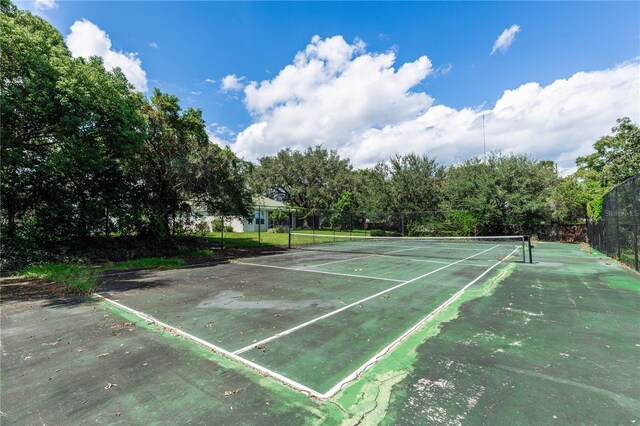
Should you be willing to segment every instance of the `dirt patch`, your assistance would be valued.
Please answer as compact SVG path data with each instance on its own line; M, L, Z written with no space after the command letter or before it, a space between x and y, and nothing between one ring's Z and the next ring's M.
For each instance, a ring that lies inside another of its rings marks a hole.
M63 283L48 282L37 279L32 279L24 277L12 277L0 280L0 301L5 302L15 300L26 300L60 298L70 294Z

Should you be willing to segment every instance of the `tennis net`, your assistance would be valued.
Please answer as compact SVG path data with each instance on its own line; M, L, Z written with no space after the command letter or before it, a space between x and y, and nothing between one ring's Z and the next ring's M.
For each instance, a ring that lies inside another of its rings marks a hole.
M289 237L289 249L350 253L357 253L387 256L400 256L422 258L436 258L459 259L475 255L474 259L501 260L513 253L513 258L525 262L531 259L529 242L527 236L493 236L471 237L388 237L337 235L290 232Z

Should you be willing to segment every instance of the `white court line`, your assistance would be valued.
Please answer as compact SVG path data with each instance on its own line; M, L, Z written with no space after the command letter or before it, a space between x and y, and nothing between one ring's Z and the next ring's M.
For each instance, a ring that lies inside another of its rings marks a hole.
M365 363L338 383L328 391L322 395L323 399L329 398L339 392L344 385L356 378L376 362L410 335L414 333L418 329L435 317L439 313L460 297L464 292L468 288L479 280L493 269L515 253L519 248L518 246L508 255L488 268L481 274L457 292L446 301L421 320Z
M310 388L246 359L181 330L160 321L148 315L128 307L120 303L94 292L94 296L115 306L125 311L132 313L140 318L153 324L158 325L171 332L179 335L223 356L236 361L257 371L263 374L273 378L299 391L318 398L323 398L322 394Z
M264 344L277 339L312 324L316 322L334 315L352 307L360 304L384 294L414 282L420 279L459 263L484 253L500 245L496 245L484 251L470 256L464 259L456 261L412 279L401 283L400 284L367 297L357 301L338 309L317 317L290 329L284 331L240 349L233 352L235 354L239 354L250 350L257 346ZM316 271L308 271L312 273Z
M333 272L325 271L320 271L309 269L296 268L279 266L273 265L267 265L254 263L244 262L235 262L235 264L255 266L268 268L272 268L292 271L301 272L306 272L322 274L342 276L359 278L363 278L386 281L395 282L403 282L402 280L362 275L350 274Z

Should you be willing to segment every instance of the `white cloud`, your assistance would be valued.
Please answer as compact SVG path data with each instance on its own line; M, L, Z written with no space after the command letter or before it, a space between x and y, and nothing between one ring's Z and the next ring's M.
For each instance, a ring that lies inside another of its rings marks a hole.
M354 143L359 135L373 127L405 120L425 111L432 103L431 97L424 93L412 93L410 89L424 79L432 70L431 61L425 56L394 69L395 56L393 52L378 54L367 54L362 40L356 40L350 45L340 35L323 40L315 36L305 50L297 53L293 64L287 66L271 80L250 83L244 90L246 107L257 120L254 124L239 134L234 148L241 154L251 158L272 153L284 147L304 147L317 144L333 147Z
M482 127L482 114L485 113L487 151L530 154L539 159L549 159L560 162L564 167L570 167L577 156L583 155L591 151L593 142L600 136L608 134L616 119L623 116L629 116L637 122L640 118L640 63L634 62L603 71L577 73L567 79L559 79L544 88L537 83L527 83L513 90L506 90L493 109L483 110L468 108L458 110L441 105L430 108L426 113L398 123L391 123L381 129L372 129L360 135L356 142L340 150L343 156L350 157L355 164L364 165L385 159L396 153L418 152L438 157L440 161L451 163L463 160L473 155L481 155L483 150Z
M147 81L146 72L142 69L141 62L136 53L127 53L113 50L111 41L108 35L96 25L85 19L75 21L71 28L71 32L66 38L66 43L71 53L75 57L85 57L98 56L103 59L105 68L108 70L119 67L127 78L134 86L138 90L143 91L147 91Z
M150 42L149 45L151 48L158 49L159 47L159 45L155 42Z
M49 10L57 8L59 6L56 0L34 0L33 4L34 4L35 9L39 11Z
M578 73L545 86L532 82L504 92L492 108L451 108L444 105L434 105L434 101L427 93L411 91L433 71L430 60L425 56L404 64L396 64L393 52L367 53L361 40L351 44L338 36L323 40L315 37L307 48L295 56L294 62L283 69L271 80L250 83L244 88L246 109L254 116L254 123L238 134L232 146L236 153L248 160L275 153L284 148L302 149L319 144L339 151L340 155L351 160L356 167L369 166L399 153L404 154L413 152L435 156L443 163L449 164L483 153L482 115L485 115L487 150L506 153L527 153L537 158L558 161L565 168L571 167L574 159L589 152L594 140L609 133L617 118L628 115L635 121L640 121L640 63L637 59L605 70Z
M492 55L498 50L503 53L509 48L515 39L516 34L520 31L520 27L515 24L509 28L504 30L496 40L494 43L491 53Z
M207 83L212 84L216 83L216 80L214 79L210 79L208 78L203 82Z
M243 89L245 85L241 82L246 79L243 77L238 77L234 74L231 74L224 77L221 81L221 86L220 90L223 92L235 91L239 91Z

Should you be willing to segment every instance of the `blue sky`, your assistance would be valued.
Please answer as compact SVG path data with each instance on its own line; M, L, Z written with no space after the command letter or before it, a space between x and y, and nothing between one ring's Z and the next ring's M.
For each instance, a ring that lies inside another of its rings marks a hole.
M17 3L21 7L36 11L67 37L76 21L94 24L78 33L70 47L74 55L106 54L97 46L106 35L111 43L112 59L124 69L131 65L150 94L153 87L178 95L183 105L200 108L216 143L228 143L242 156L250 160L285 147L301 148L318 143L337 149L359 166L369 165L395 153L414 151L434 155L448 164L477 153L478 120L485 113L489 149L504 152L528 152L537 157L561 161L561 167L571 168L574 157L585 153L591 142L608 131L618 117L626 115L639 120L638 61L640 54L640 2L540 2L471 2L277 2L94 2L41 0ZM295 55L310 48L324 53L310 53L303 58L306 65L321 61L325 71L318 74L299 64L276 84L276 76L293 63ZM378 104L378 108L359 106L352 111L347 98L352 82L370 80L365 102L362 88L351 94L353 102ZM391 52L394 56L383 64L358 67L356 59L376 58ZM492 54L498 36L513 27L514 37ZM417 68L407 79L387 75L411 63ZM233 87L221 91L223 77L234 74ZM595 101L583 112L577 101L586 97ZM331 108L348 108L347 121ZM254 95L248 96L246 86L255 80ZM537 111L541 117L523 119L523 115ZM363 73L348 80L342 75ZM416 64L424 56L430 64ZM115 60L116 53L127 55ZM300 83L303 89L290 89Z

